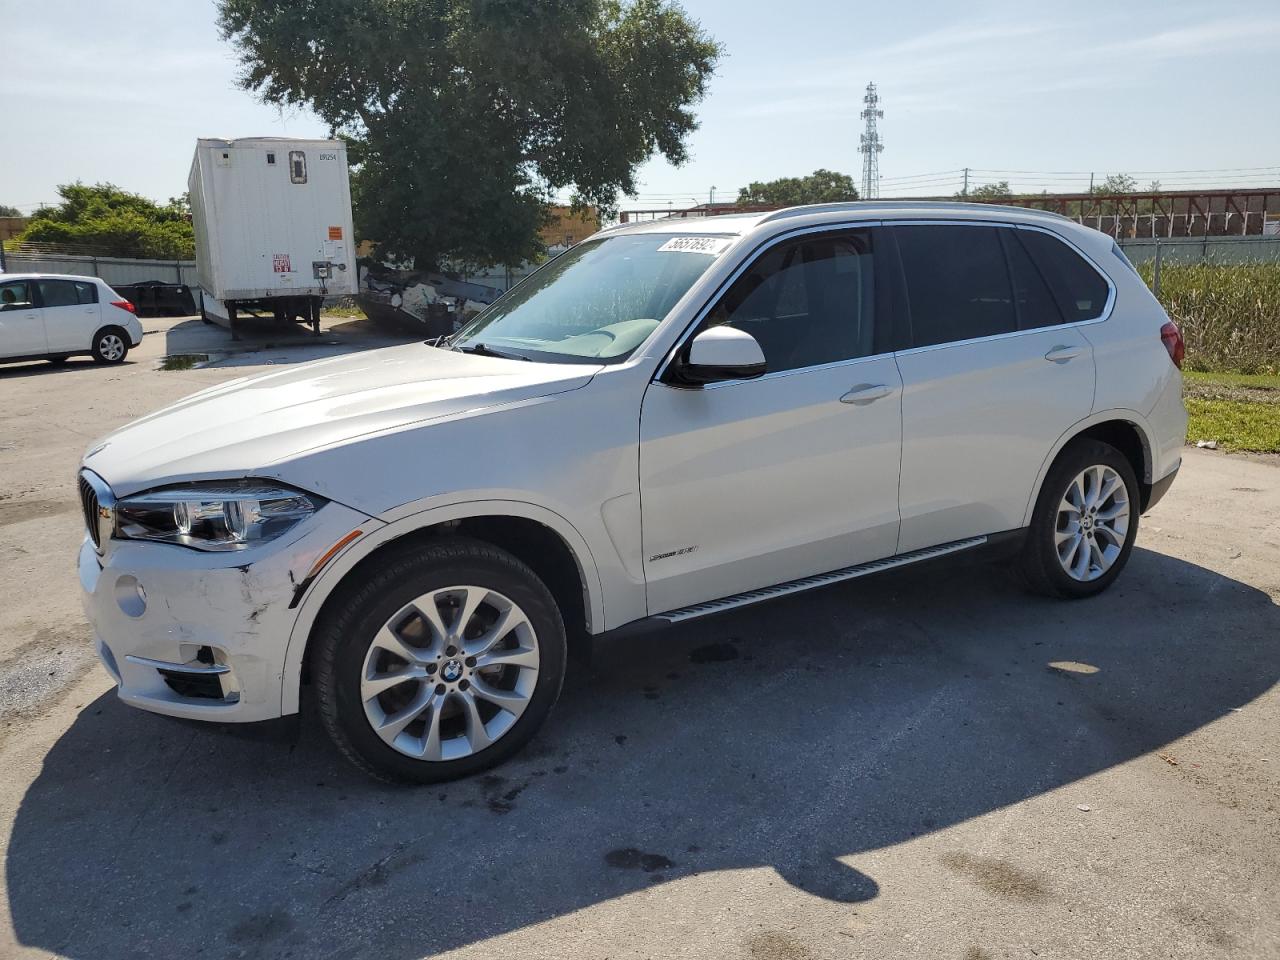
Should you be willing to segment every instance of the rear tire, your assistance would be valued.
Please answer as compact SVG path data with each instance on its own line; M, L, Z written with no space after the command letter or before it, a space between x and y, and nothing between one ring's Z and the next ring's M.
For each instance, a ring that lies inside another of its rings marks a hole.
M336 596L313 635L316 693L323 724L341 753L369 775L388 782L433 783L470 775L509 759L529 741L545 721L561 691L566 661L565 627L552 595L530 568L509 553L479 541L453 537L393 556L378 565L367 579Z
M1079 437L1061 451L1044 480L1020 556L1014 564L1024 586L1036 593L1070 600L1094 596L1109 587L1126 565L1137 535L1141 493L1134 470L1125 455L1107 443Z
M103 364L117 364L123 362L129 350L129 337L120 327L105 327L95 334L92 343L91 350L94 361Z

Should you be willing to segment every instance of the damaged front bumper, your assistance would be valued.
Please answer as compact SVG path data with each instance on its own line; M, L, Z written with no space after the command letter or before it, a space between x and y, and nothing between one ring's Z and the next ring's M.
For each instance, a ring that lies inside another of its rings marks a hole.
M119 698L133 706L166 715L223 722L249 722L280 717L284 682L298 683L298 677L283 677L286 648L298 610L291 608L309 571L334 543L370 520L364 515L332 501L288 536L244 551L215 553L160 543L108 540L101 556L87 536L81 548L78 565L84 611L94 630L97 654L117 684Z

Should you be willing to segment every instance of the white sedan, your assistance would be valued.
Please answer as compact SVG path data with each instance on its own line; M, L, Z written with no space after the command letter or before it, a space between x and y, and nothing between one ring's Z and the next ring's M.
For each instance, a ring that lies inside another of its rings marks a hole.
M131 348L141 344L143 329L132 304L98 277L28 274L0 274L0 362L41 359L60 364L73 355L88 355L100 363L121 363Z

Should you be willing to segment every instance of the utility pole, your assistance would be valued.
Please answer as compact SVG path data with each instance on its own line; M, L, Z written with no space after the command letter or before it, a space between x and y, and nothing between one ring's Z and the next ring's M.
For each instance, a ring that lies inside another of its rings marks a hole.
M715 200L715 196L716 186L712 185L710 189L708 206L714 206Z
M859 151L864 155L862 195L863 199L873 199L879 196L879 181L878 158L884 147L877 128L877 120L885 115L878 106L880 101L875 82L867 84L864 100L865 107L860 116L866 121L865 130L861 135Z
M970 168L965 167L963 172L964 176L962 195L967 197L969 189L969 182Z

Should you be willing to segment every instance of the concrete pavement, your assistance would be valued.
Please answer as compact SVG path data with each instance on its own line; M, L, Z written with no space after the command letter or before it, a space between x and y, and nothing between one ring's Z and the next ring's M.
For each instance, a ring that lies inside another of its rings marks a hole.
M313 350L363 348L385 340L361 328L331 333L337 346L291 341L197 370L157 370L165 353L218 353L218 332L159 321L126 366L0 367L0 829L5 897L0 899L0 957L591 957L898 958L1277 957L1280 951L1280 472L1275 465L1192 450L1170 495L1144 520L1130 567L1107 595L1071 605L1025 596L997 570L959 558L846 584L631 640L604 642L590 668L575 668L549 724L523 755L488 776L435 788L391 788L371 783L340 759L311 719L247 730L178 723L122 707L91 657L72 565L81 534L73 471L92 437L183 394Z

